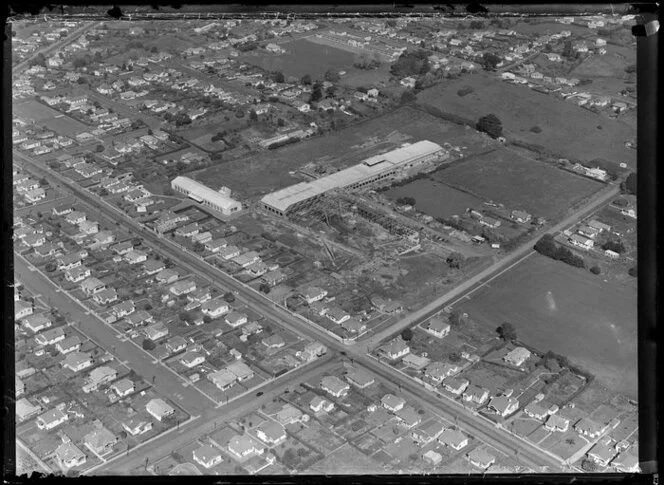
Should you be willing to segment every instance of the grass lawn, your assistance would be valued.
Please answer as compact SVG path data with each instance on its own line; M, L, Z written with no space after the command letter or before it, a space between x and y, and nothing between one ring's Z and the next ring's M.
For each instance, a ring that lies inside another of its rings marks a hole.
M385 470L381 464L360 452L355 448L348 444L346 444L325 458L306 470L306 474L327 474L331 475L342 474L360 474L385 473Z
M288 171L294 171L310 162L317 163L343 168L353 165L381 151L395 148L405 141L414 142L427 139L440 144L453 140L455 144L468 147L467 153L484 151L492 142L471 130L466 130L455 124L446 122L414 108L404 107L393 112L345 129L276 149L255 154L248 158L235 160L189 174L188 176L214 187L224 185L232 189L240 198L255 197L301 182L299 178L289 175ZM339 150L343 145L347 150Z
M636 289L621 285L606 283L586 270L578 269L539 255L534 255L492 282L456 307L479 322L484 322L492 331L502 322L511 322L515 327L520 339L544 352L550 350L565 355L573 362L592 373L612 390L636 398L637 377L637 312Z
M490 153L477 156L451 166L434 174L434 179L469 192L482 199L504 204L506 208L526 210L535 216L550 218L560 213L574 202L583 198L602 188L601 183L558 169L545 163L520 157L507 149L500 149Z
M493 113L502 121L503 131L507 137L542 146L547 149L564 157L590 160L600 157L617 162L625 162L635 166L635 151L625 147L624 142L635 137L635 129L618 121L608 119L575 105L532 90L525 86L510 84L484 72L466 75L456 82L441 84L418 93L419 102L468 119L477 120L482 116ZM463 97L457 94L458 90L467 86L473 88L474 92ZM534 133L529 130L536 125L542 128L542 133Z

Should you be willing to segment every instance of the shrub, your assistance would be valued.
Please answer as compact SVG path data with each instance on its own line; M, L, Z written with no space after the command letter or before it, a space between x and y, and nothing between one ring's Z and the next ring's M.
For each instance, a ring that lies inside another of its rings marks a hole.
M407 328L402 331L401 336L405 341L410 341L413 337L414 336L413 331L409 328Z
M462 88L457 91L458 96L463 97L474 92L474 89L471 87L467 86Z
M156 347L156 345L152 340L145 338L142 343L142 348L147 351L150 351L155 349Z
M598 275L601 273L601 269L596 265L590 268L590 272L596 275Z
M530 130L531 132L536 133L541 133L542 131L541 127L537 125L536 125L530 128Z
M633 266L628 270L628 274L633 277L637 277L637 266Z

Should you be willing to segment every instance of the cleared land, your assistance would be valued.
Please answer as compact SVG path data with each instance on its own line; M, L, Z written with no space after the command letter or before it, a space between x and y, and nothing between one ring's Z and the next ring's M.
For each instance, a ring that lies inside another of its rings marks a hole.
M573 362L594 374L601 382L617 392L636 398L637 388L637 302L636 288L609 284L586 270L578 269L539 255L534 255L471 296L471 299L455 305L459 310L467 312L474 319L494 329L503 322L512 322L521 340L543 351L550 350L565 355Z
M505 148L471 158L433 174L434 179L470 193L484 200L503 204L508 208L525 210L538 217L553 217L579 200L602 188L601 183L556 168L543 162L523 158Z
M354 63L354 54L337 48L312 42L305 39L300 39L295 41L281 44L279 45L286 50L286 54L276 55L261 49L239 56L237 60L256 65L268 71L281 71L286 76L294 76L298 78L308 74L314 79L323 79L324 74L328 69L345 70Z
M509 138L539 146L563 157L589 161L599 157L618 162L626 162L634 167L636 159L635 151L625 147L624 142L635 137L635 130L621 122L598 115L571 103L564 102L551 96L534 91L525 86L511 84L482 72L465 76L458 81L433 87L418 94L418 103L432 106L447 113L476 121L482 116L493 113L501 120L504 134ZM457 92L464 87L472 87L473 93L460 97ZM542 129L541 133L534 133L529 130L536 125Z
M255 197L303 181L287 172L294 171L310 162L319 163L341 168L349 166L377 153L377 146L382 152L396 147L405 140L412 142L427 139L440 144L447 142L469 147L467 154L485 151L494 142L472 130L466 130L461 126L441 120L416 109L405 107L385 115L348 128L277 149L256 154L248 158L231 161L188 175L193 178L211 186L228 186L240 197ZM340 154L339 147L349 147L348 152ZM389 138L395 141L388 144L383 142Z
M325 458L306 470L307 473L332 475L335 474L356 474L387 473L382 465L362 453L350 445L346 444Z
M78 134L92 130L90 127L55 110L34 100L16 104L13 107L14 116L40 124L51 130L55 131L56 133L70 137L74 137Z

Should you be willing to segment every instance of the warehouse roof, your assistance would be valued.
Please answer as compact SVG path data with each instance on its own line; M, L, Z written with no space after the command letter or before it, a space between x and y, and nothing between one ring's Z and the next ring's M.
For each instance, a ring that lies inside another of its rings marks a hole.
M264 196L262 202L278 210L285 211L292 205L309 199L336 188L344 187L382 173L388 170L410 162L414 159L435 153L442 150L441 146L426 139L391 151L383 154L371 157L360 163L335 173L310 182L302 182Z
M178 176L170 182L172 186L176 185L196 196L200 197L225 209L230 209L238 205L239 202L196 181L186 177Z

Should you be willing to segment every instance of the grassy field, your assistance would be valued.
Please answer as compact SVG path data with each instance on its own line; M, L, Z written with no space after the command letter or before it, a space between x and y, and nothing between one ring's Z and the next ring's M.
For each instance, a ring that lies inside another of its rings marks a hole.
M13 106L14 116L30 121L34 121L59 134L71 137L86 131L90 131L92 128L68 116L64 116L59 112L35 100L31 100L22 103L18 103Z
M347 443L346 445L338 449L306 470L307 474L357 474L380 473L385 471L379 463L368 457Z
M476 207L482 204L482 200L468 193L453 188L439 182L428 179L419 179L400 187L395 187L384 193L390 199L395 200L401 197L413 197L417 200L415 205L416 209L431 216L448 218L454 215L462 215L468 207Z
M308 74L314 79L323 79L324 74L328 69L337 70L347 70L352 66L354 59L354 54L343 50L309 41L305 39L299 39L292 42L284 43L280 46L286 50L286 54L277 55L269 53L262 49L244 54L238 57L238 61L256 65L268 71L282 71L285 76L294 76L298 78Z
M637 384L637 318L636 289L620 285L611 285L586 270L577 269L539 255L534 255L472 295L471 299L456 305L457 309L468 312L471 318L484 323L492 330L503 322L512 322L521 340L543 351L550 350L565 355L574 363L594 374L601 382L615 391L636 398Z
M598 182L563 171L545 163L527 159L519 156L507 149L500 149L487 154L476 156L434 174L434 179L467 191L482 199L504 204L508 208L525 210L536 216L551 217L562 211L574 202L583 198L600 189L603 185Z
M407 140L411 142L427 139L440 144L453 141L457 145L469 147L465 153L485 151L490 141L473 130L466 130L458 125L446 122L413 108L405 107L383 116L331 133L277 149L256 154L250 157L225 163L197 172L193 172L188 176L212 186L223 185L230 187L239 197L256 197L297 183L302 180L288 174L310 162L345 168L377 153L374 147L379 146L382 151L395 147ZM385 140L394 140L388 144Z
M600 157L617 162L625 162L635 166L636 155L634 151L624 147L624 141L634 138L636 130L618 121L607 119L575 105L532 90L524 86L513 85L482 72L465 76L459 80L427 89L418 94L418 101L422 104L429 105L455 115L475 120L490 113L495 114L502 122L504 134L509 138L540 146L563 157L590 160ZM457 94L458 90L467 86L475 91L463 97ZM543 130L539 133L534 133L529 130L536 125Z

